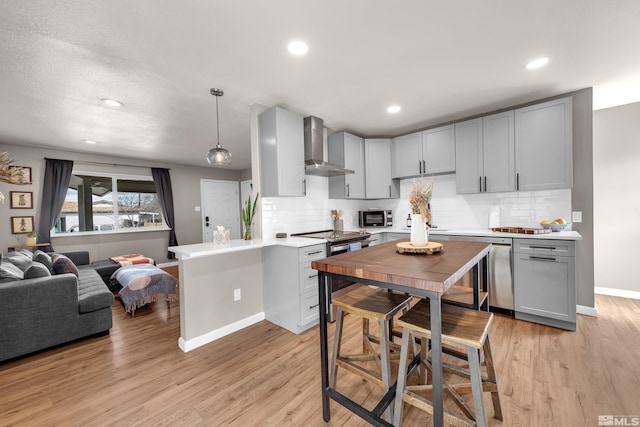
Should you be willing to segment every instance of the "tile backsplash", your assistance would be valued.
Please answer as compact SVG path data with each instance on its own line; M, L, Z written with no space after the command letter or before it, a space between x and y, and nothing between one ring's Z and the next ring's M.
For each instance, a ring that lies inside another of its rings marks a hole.
M492 226L539 227L540 220L564 217L568 222L571 217L571 189L462 195L456 194L455 174L433 176L434 183L431 207L434 225L443 229L489 229L489 217L492 212ZM345 200L328 198L328 178L307 176L307 197L275 197L262 199L262 228L264 237L273 237L276 232L299 233L333 228L333 223L329 212L333 209L343 210L344 230L358 230L358 211L371 208L392 209L394 216L394 228L404 228L406 218L409 213L408 194L414 179L401 180L399 199L383 200Z

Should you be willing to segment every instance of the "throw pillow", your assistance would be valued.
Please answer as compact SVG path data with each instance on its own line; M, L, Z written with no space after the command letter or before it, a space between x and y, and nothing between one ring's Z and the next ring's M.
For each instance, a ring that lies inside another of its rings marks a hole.
M14 253L15 254L21 255L29 259L32 259L33 254L32 253L30 250L23 248L19 248L21 249L16 249Z
M36 250L33 255L33 260L42 264L46 266L48 269L50 273L54 273L52 259L50 255L46 253L41 250Z
M53 267L55 274L73 273L77 277L79 276L79 272L75 264L67 257L63 255L57 254L52 255Z
M24 256L20 254L11 253L4 258L4 263L10 263L19 268L23 272L31 265L33 261L31 259Z
M23 280L24 276L23 272L17 267L11 263L7 262L3 262L0 266L0 283L3 283L18 280Z
M49 269L43 264L39 262L34 261L31 266L27 268L24 273L24 279L28 279L51 276Z

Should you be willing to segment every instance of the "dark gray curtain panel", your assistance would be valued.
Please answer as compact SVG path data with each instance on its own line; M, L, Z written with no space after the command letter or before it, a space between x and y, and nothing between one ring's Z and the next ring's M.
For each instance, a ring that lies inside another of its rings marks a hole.
M168 169L156 168L152 168L152 175L160 205L161 206L165 221L171 229L169 235L169 246L177 246L178 244L175 231L175 219L173 198L171 181L169 171ZM168 251L167 259L175 259L175 253Z
M51 242L51 231L58 219L67 193L73 168L73 161L53 159L46 159L40 216L38 231L39 239L45 242ZM41 249L45 251L53 251L52 245Z

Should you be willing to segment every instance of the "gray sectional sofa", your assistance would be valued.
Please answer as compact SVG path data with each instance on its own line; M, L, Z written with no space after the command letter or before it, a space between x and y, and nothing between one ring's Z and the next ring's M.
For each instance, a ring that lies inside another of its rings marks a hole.
M25 259L30 252L21 252L5 254L0 265L0 362L54 346L97 334L108 333L112 325L112 317L111 306L114 300L114 296L97 270L89 264L89 253L84 251L69 253L67 259L75 262L76 270L71 272L55 271L51 266L47 266L46 258L41 251L36 255L42 263L35 261L36 254L31 255L31 260ZM22 274L28 278L19 278L18 270L22 270ZM42 266L44 265L50 274L46 274ZM70 267L69 261L65 265Z

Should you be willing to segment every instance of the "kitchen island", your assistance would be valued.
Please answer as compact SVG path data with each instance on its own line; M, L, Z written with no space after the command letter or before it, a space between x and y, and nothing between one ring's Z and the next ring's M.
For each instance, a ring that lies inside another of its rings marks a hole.
M442 351L441 324L441 296L470 270L474 268L474 287L479 287L486 278L487 257L491 249L491 244L484 243L451 241L447 243L443 251L433 255L400 254L396 252L396 242L388 242L357 251L343 254L313 262L312 267L319 271L318 284L318 292L320 296L320 307L327 307L326 295L330 294L331 278L340 278L390 289L430 299L431 313L431 328L434 425L443 426ZM320 309L320 332L323 418L326 423L330 420L330 399L334 400L374 425L389 426L388 422L379 417L391 402L395 393L395 384L373 411L369 411L329 386L327 314L326 310ZM483 274L477 274L481 263Z

